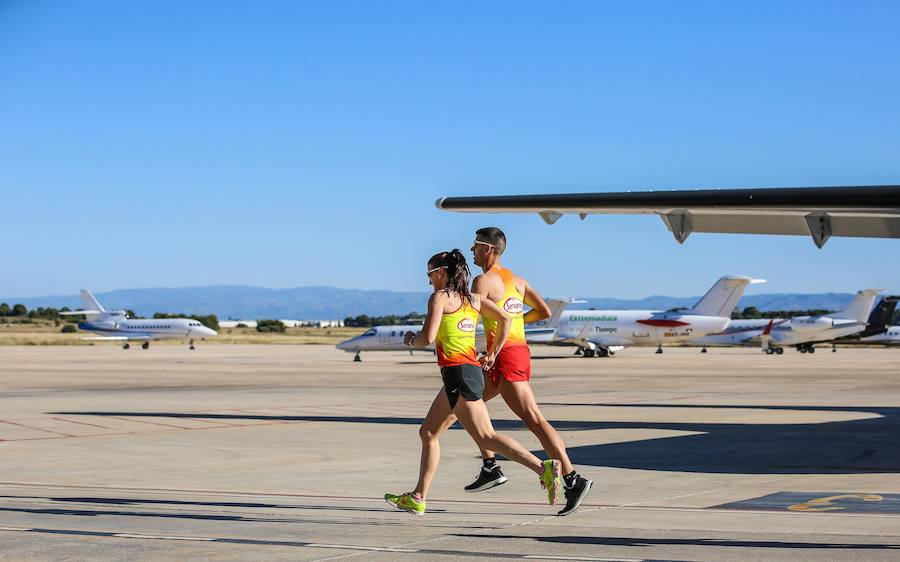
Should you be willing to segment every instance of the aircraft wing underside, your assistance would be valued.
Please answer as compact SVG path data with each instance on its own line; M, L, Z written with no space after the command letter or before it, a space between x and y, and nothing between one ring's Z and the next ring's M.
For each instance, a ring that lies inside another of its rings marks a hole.
M730 189L617 192L571 194L449 197L436 201L438 209L461 212L500 213L538 213L547 224L555 223L563 214L579 214L583 220L588 214L657 214L678 242L683 243L692 232L800 235L810 236L819 248L832 236L884 238L900 238L900 186L845 187Z

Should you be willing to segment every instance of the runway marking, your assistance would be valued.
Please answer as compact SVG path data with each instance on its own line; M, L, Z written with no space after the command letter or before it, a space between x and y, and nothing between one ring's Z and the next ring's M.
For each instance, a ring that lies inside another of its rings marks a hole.
M8 424L36 431L38 431L64 437L76 437L73 435L67 434L59 432L48 430L43 429L26 425L19 423L6 420L0 420L0 423Z
M835 493L782 491L758 497L716 506L712 508L725 510L786 511L793 513L807 513L845 515L880 515L895 516L900 514L900 494L848 493Z
M50 419L52 419L68 423L77 424L94 427L108 430L112 428L95 424L84 422L72 420L58 417L54 417Z
M565 560L578 561L601 562L644 562L643 559L621 558L608 558L586 557L555 555L526 555L522 558L536 560Z
M216 541L216 538L198 537L169 536L161 535L151 535L128 533L117 533L110 535L112 536L120 538L153 539L162 540L172 540L195 541Z

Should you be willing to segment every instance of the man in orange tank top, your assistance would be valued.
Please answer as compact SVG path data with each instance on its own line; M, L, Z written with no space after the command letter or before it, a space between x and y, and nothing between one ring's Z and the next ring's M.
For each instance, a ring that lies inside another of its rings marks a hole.
M474 262L485 272L473 279L472 292L496 303L513 318L510 333L491 370L485 374L484 402L500 393L510 408L539 440L548 457L561 460L566 504L558 515L567 515L575 511L591 489L592 482L577 474L568 457L563 440L541 413L530 385L530 351L525 340L524 324L542 320L551 316L551 310L541 296L522 278L501 266L500 258L506 247L506 237L498 227L487 227L478 230L472 248ZM482 450L483 466L476 481L465 488L469 492L477 492L505 483L506 479L496 462L492 451ZM493 336L494 324L482 319L489 346ZM531 308L525 314L523 305L527 305Z

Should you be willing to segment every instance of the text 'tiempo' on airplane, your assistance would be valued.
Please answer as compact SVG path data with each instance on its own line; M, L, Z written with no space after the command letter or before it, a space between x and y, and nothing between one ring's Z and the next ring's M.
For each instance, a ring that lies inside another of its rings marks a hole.
M583 219L589 214L657 214L679 243L683 243L692 232L711 233L801 235L809 236L820 249L830 237L900 238L900 185L882 186L679 190L665 191L637 191L565 194L447 197L436 200L436 207L449 211L484 213L537 213L550 225L565 214L577 214Z
M123 349L128 349L132 340L143 342L142 349L148 349L150 340L173 339L189 339L190 349L194 350L194 340L215 336L218 333L191 318L142 319L128 319L125 311L107 311L88 290L82 289L79 293L84 306L84 310L60 313L64 315L84 315L86 320L78 324L79 329L100 333L104 335L83 338L83 339L103 341L123 341Z

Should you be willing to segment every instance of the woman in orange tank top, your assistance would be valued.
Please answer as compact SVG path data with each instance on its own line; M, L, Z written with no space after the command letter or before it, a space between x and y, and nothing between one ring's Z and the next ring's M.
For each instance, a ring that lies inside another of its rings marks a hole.
M512 438L495 432L482 396L484 388L482 369L489 369L508 336L510 327L510 316L492 302L469 293L469 270L464 256L457 248L450 252L439 252L428 261L427 276L434 289L429 301L423 330L417 334L408 331L403 341L409 346L422 347L435 343L444 386L434 402L420 430L422 445L419 479L413 492L402 494L385 494L385 500L400 509L418 515L424 515L426 497L439 463L440 449L437 436L425 428L433 426L431 419L445 419L452 411L479 447L498 451L505 456L531 469L540 476L541 485L555 490L559 484L560 462L552 459L543 462ZM497 333L485 356L479 361L476 356L475 329L479 314L497 323Z

